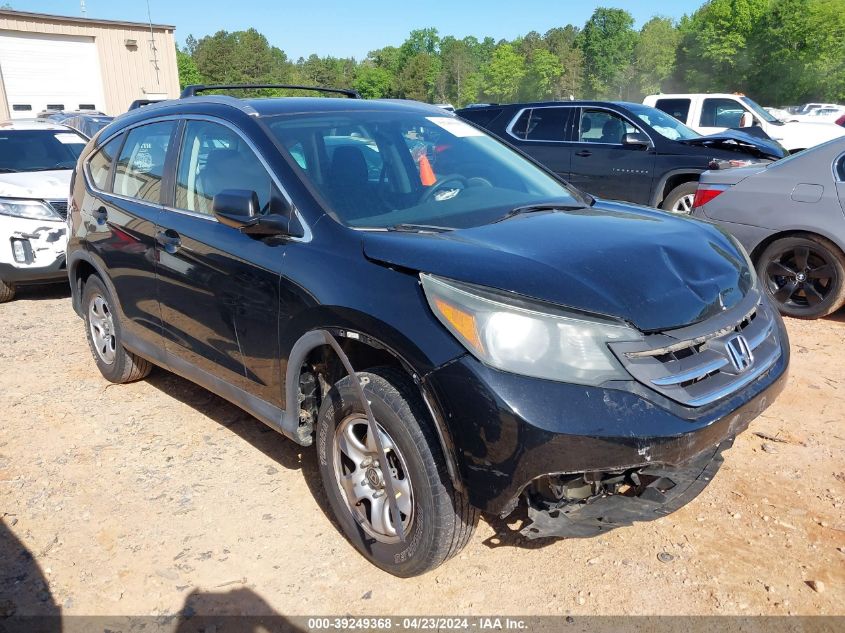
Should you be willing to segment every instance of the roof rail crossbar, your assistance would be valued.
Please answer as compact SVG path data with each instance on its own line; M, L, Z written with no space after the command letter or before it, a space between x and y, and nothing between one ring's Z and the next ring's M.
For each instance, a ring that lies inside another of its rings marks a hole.
M181 93L181 98L185 98L195 96L202 92L217 90L269 89L281 89L302 90L340 94L353 99L362 99L361 95L356 90L313 86L292 85L280 84L234 84L204 85L203 84L186 86Z

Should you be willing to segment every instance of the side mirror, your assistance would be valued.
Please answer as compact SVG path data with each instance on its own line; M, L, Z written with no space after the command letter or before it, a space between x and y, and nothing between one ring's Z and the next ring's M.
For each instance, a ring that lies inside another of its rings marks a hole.
M739 128L745 128L752 127L755 123L753 115L749 112L745 111L741 116L739 122Z
M634 133L630 133L623 135L622 144L629 147L640 149L648 148L651 144L650 139L643 133L638 132Z
M258 237L284 236L289 233L289 219L285 216L276 214L260 215L260 204L256 192L248 190L227 189L220 192L213 197L212 204L213 215L223 224L237 229L243 233Z

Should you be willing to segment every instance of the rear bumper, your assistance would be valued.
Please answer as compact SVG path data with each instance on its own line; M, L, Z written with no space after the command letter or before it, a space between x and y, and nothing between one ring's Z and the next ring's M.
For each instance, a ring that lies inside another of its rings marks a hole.
M611 472L654 467L682 467L740 433L771 404L785 386L789 359L788 337L778 318L781 355L770 368L740 390L706 407L686 408L632 381L613 388L590 387L531 378L491 369L467 355L430 374L425 381L435 397L454 446L457 465L471 503L483 511L503 515L514 509L523 490L533 481L549 474Z

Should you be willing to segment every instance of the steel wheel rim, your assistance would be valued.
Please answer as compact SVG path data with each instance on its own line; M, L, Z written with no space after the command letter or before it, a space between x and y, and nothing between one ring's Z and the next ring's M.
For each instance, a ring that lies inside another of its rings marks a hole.
M369 433L368 419L359 413L345 417L335 430L333 444L335 481L343 499L355 520L368 535L383 543L398 543L399 538L394 527L383 479L389 472L393 478L393 487L397 494L397 505L402 519L404 531L408 534L413 524L414 516L414 496L405 460L392 439L379 424L378 431L388 462L387 472L380 466L377 448Z
M671 210L673 213L684 214L690 214L693 208L694 198L694 194L683 195L672 207Z
M88 311L89 327L94 347L100 359L107 364L113 364L116 354L116 340L114 332L114 320L108 304L102 295L98 293L91 298Z
M766 266L765 274L768 288L775 301L787 307L797 309L807 309L814 308L828 299L836 284L836 269L826 256L808 246L795 246L779 253L770 259Z

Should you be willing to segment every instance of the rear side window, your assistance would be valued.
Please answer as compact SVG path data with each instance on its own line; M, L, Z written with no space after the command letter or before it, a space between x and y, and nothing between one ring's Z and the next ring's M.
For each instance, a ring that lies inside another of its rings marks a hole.
M745 109L737 102L731 99L721 98L706 98L703 103L700 121L700 126L707 127L714 127L735 128L739 127L740 120L741 116L745 113Z
M262 213L268 212L272 194L272 181L267 171L256 155L241 137L228 127L216 123L203 121L189 121L186 126L177 172L175 208L211 215L213 197L225 189L235 189L256 191Z
M89 162L89 171L92 181L97 189L104 191L108 191L109 179L115 154L119 148L122 139L122 135L119 136L105 144L100 150L93 155Z
M656 107L664 112L685 123L687 122L691 103L691 99L659 99L656 103Z
M568 107L551 107L549 108L540 108L532 110L527 125L525 136L526 140L549 141L566 141L566 131L573 109Z
M133 129L128 133L117 163L113 189L114 193L158 204L161 200L161 184L167 151L175 125L174 121L164 121L141 126Z
M836 170L838 180L845 182L845 155L841 155L838 160Z

